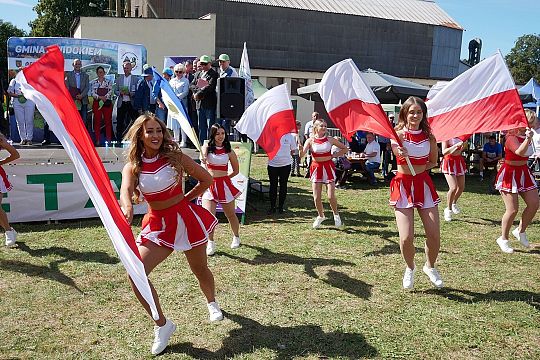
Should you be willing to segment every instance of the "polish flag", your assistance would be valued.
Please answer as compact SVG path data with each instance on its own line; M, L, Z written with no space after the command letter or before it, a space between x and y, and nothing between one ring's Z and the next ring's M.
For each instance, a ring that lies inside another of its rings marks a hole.
M346 59L330 67L325 73L319 87L319 92L324 103L326 109L332 121L340 130L343 135L350 141L357 130L365 130L397 141L401 143L393 127L372 90L363 80L359 70L351 59Z
M428 110L428 118L433 134L439 142L444 141L465 134L493 132L528 126L524 111L516 88L510 73L501 54L497 52L496 54L482 61L447 84L431 99L426 102Z
M297 133L296 123L293 109L286 83L275 87L265 93L250 106L245 111L241 118L235 127L240 133L245 134L252 139L266 151L270 160L274 158L281 145L281 139L283 135L290 133Z
M20 71L15 79L20 85L25 97L33 101L44 118L70 157L82 182L100 217L119 257L137 288L151 308L152 316L155 320L159 318L145 271L132 231L123 214L112 188L110 180L98 155L77 109L64 83L64 58L58 45L47 47L47 53L36 62Z

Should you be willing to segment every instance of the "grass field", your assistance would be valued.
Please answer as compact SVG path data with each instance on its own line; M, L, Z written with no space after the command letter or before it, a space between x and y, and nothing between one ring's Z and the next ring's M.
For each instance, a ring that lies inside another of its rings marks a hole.
M254 196L250 197L246 224L241 227L242 247L236 250L229 249L231 234L223 223L217 229L218 253L208 261L215 275L219 302L226 313L226 320L210 324L203 298L182 254L174 254L152 273L151 278L160 294L164 312L179 325L162 359L294 359L348 359L367 358L396 359L540 359L540 248L523 249L513 241L517 251L510 255L501 253L494 241L499 235L503 204L499 196L485 195L487 184L479 182L478 177L468 177L466 190L460 202L462 212L451 223L441 223L442 251L438 265L447 288L435 291L422 271L416 272L415 291L403 291L400 284L405 264L401 259L393 211L388 205L388 185L382 183L372 189L356 175L351 189L337 191L345 229L334 229L328 219L318 231L310 229L315 214L308 181L303 178L291 178L286 214L268 218L265 214L269 203ZM0 248L0 359L131 359L150 358L150 347L153 337L152 324L130 290L125 272L99 220L86 220L57 224L17 224L19 243L16 249ZM255 156L251 175L267 183L265 156ZM422 229L418 226L416 263L420 270L424 261ZM540 224L537 217L528 232L532 243L540 244ZM436 173L434 180L440 196L444 197L447 186L442 176Z

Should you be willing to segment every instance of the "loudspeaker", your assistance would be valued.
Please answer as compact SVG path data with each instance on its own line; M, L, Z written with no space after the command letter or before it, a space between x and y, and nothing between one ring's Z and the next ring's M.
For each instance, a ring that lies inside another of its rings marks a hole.
M237 119L241 117L245 109L245 79L240 77L224 77L219 79L218 97L219 105L219 118Z

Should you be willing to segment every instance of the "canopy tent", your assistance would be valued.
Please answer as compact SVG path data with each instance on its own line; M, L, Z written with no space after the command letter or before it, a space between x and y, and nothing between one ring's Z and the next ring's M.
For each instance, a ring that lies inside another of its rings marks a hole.
M518 90L521 98L522 97L530 95L533 99L527 99L531 101L522 105L527 108L536 108L538 114L540 106L540 84L532 77L527 83Z
M410 96L417 96L421 98L425 98L429 90L429 88L419 84L390 75L372 69L362 70L361 75L363 79L373 91L374 93L381 103L394 103L403 102ZM322 101L318 93L319 85L318 83L297 89L298 95L314 101Z

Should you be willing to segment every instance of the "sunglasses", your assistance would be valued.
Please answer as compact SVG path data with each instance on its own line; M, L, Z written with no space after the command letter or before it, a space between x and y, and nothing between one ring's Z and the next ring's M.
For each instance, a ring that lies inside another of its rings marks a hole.
M183 73L183 71L175 71L175 73Z
M200 65L205 66L209 63L199 62Z

